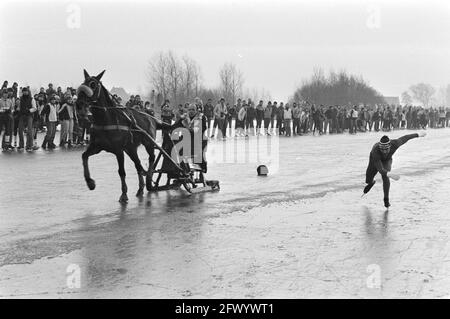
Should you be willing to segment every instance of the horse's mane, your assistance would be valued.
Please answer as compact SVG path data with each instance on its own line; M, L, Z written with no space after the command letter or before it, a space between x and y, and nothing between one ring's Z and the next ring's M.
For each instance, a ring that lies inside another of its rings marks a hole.
M115 107L119 106L117 102L115 101L113 101L112 97L109 91L101 84L101 88L103 91L106 101L107 105L111 107Z

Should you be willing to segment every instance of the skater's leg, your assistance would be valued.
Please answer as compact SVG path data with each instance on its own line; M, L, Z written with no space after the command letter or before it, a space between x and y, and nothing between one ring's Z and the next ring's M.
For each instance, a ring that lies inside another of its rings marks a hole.
M383 182L384 202L386 208L390 206L389 200L390 180L387 174L383 174L382 177ZM384 168L389 172L391 171L392 161L393 160L388 160L390 161L382 162Z
M369 160L369 162L368 166L366 170L366 181L367 185L365 187L363 192L364 194L368 193L375 183L374 178L375 176L378 172L375 166L371 160Z

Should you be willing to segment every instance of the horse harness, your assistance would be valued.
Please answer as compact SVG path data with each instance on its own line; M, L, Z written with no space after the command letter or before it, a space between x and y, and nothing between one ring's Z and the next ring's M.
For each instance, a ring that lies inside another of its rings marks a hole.
M116 124L102 125L92 124L91 128L94 130L103 131L126 131L130 133L131 142L133 143L133 136L132 132L138 132L145 133L145 131L137 125L136 119L134 117L132 113L125 112L128 110L124 107L103 107L95 105L91 105L90 107L104 110L106 112L109 110L113 110L120 111L123 116L129 121L130 125L124 125L118 123L118 119L116 117Z

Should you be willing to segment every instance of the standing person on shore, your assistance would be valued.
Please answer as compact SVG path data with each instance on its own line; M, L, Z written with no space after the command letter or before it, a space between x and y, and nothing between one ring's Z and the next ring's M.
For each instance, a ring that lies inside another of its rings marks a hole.
M367 113L367 117L366 119L368 124L369 130L370 131L372 131L373 125L373 117L374 111L373 106L371 107L370 108Z
M309 117L310 119L309 111L309 107L308 109L305 105L304 107L303 105L300 118L301 124L301 130L302 134L304 134L308 133L309 125Z
M337 116L337 122L336 129L336 133L343 133L343 132L345 125L345 119L346 113L345 115L345 110L338 105L336 108Z
M240 98L238 98L237 103L235 107L236 120L235 121L235 138L239 137L237 136L242 136L244 135L243 132L244 125L242 120L240 119L239 114L240 112L243 107L242 102Z
M293 136L300 135L300 120L301 110L299 106L298 106L296 102L293 103L292 114L292 119L293 125L292 124L293 131Z
M446 113L444 107L441 107L439 110L439 127L443 128L445 127L446 117Z
M17 146L18 124L19 124L19 113L20 101L19 99L15 97L14 92L12 88L8 88L8 99L10 99L14 105L11 114L11 143L13 140L13 147L16 148ZM22 88L19 90L22 91Z
M243 136L248 137L248 135L246 133L246 127L247 111L248 107L245 101L244 101L239 111L238 116L239 121L242 126L241 130L242 130L241 136Z
M3 130L2 145L2 150L9 150L13 148L11 145L11 125L12 119L11 114L14 108L14 104L12 100L8 98L8 92L4 89L2 93L2 97L0 99L0 137Z
M27 129L26 150L29 151L33 151L33 122L34 112L37 110L35 102L28 89L26 87L22 89L22 95L19 100L18 117L19 145L18 150L24 150L24 130Z
M314 105L311 109L312 116L314 125L313 134L314 135L316 130L318 131L319 135L322 135L322 119L321 112L319 107L314 107Z
M252 134L250 135L255 135L254 128L254 122L256 115L256 110L252 101L251 100L248 104L247 111L246 125L247 135Z
M331 106L331 117L330 122L331 120L329 132L331 134L337 133L337 119L338 111L336 106Z
M226 111L225 99L222 97L216 105L214 109L214 120L213 131L211 137L212 138L214 138L215 134L215 130L217 126L218 130L217 134L218 138L222 137L223 138L224 137L223 132L225 119Z
M291 136L291 129L292 115L292 111L290 108L289 103L286 103L285 110L284 108L283 115L283 122L284 132L286 137Z
M389 105L383 114L383 131L390 131L391 129L392 122L393 118L393 115L391 111Z
M323 133L326 134L328 130L328 133L332 133L332 106L330 106L325 110L324 114L325 118L324 119L324 126Z
M222 140L225 140L227 137L228 115L228 105L230 104L224 102L222 106L223 121L222 124Z
M450 127L450 107L447 107L446 112L446 127Z
M65 99L66 101L57 111L61 125L60 142L59 146L62 147L66 144L70 149L73 145L72 144L73 132L74 122L77 122L76 114L72 96L65 95Z
M381 115L379 109L379 107L377 107L372 116L372 121L374 124L374 130L377 132L379 132L380 128L380 123Z
M77 136L76 140L74 141L77 145L81 145L81 146L85 144L85 135L86 137L86 142L88 139L89 132L90 126L89 113L89 109L82 104L84 103L80 103L76 99L74 104L75 108L76 116L78 120L78 126L77 124L78 129Z
M212 104L212 100L210 99L208 99L206 104L204 106L204 114L206 119L207 127L207 136L210 136L210 130L211 132L210 126L211 128L211 122L214 118L214 114L213 116L214 111L214 107Z
M43 132L44 130L44 122L42 119L41 115L40 115L43 108L48 102L48 99L45 92L44 88L42 87L37 95L37 97L35 100L37 109L38 109L35 116L35 120L37 120L38 124L37 122L36 128L37 130Z
M351 134L356 134L357 130L357 126L358 114L357 106L355 104L353 108L350 112L350 129L349 129Z
M232 124L233 120L236 116L236 110L234 105L231 106L228 102L226 105L227 111L226 122L228 126L229 134L230 137L232 137Z
M54 84L50 83L49 82L48 87L46 91L46 96L50 99L51 96L55 94L56 94L56 92L53 87L53 85ZM48 99L47 103L51 102L49 100Z
M256 107L256 135L262 135L261 132L262 123L264 119L264 109L263 102L261 99Z
M264 134L270 136L269 127L271 121L272 115L272 104L269 100L264 110Z
M214 117L213 115L214 107L212 104L212 100L209 98L204 106L204 112L203 114L205 115L207 127L207 134L208 138L210 136L211 126L211 121L212 121Z
M384 205L387 209L390 205L389 199L390 181L388 174L391 170L392 162L392 157L399 147L401 146L411 139L419 137L423 137L427 134L423 132L419 134L412 134L406 135L394 140L390 140L388 136L383 136L372 148L369 158L369 163L366 172L366 185L362 194L368 193L375 183L374 177L377 173L381 174L383 182L384 201Z
M276 122L277 120L276 129L276 134L278 135L282 135L283 133L283 120L284 110L284 106L283 102L280 102L280 103L276 110Z
M407 107L406 118L406 127L407 129L411 129L412 127L412 106L408 106L410 107Z
M401 113L401 128L404 129L406 128L406 111L404 108Z
M278 108L277 101L274 101L272 108L271 123L271 132L274 136L275 134L275 126L274 121L275 123L275 119L277 116Z
M56 148L56 145L54 144L54 140L56 132L56 126L58 118L57 117L57 99L55 94L50 97L50 103L46 104L43 109L41 115L43 116L46 123L47 131L42 146L43 150L47 148L52 149Z

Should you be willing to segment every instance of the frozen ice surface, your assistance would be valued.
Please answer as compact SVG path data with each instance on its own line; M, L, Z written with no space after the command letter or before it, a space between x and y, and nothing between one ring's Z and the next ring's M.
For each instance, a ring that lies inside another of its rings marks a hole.
M208 154L210 161L208 178L221 180L221 192L187 196L182 190L147 194L141 199L134 197L138 184L134 165L127 157L126 166L130 201L126 207L118 203L120 184L115 156L104 152L90 158L91 174L98 184L94 191L88 191L83 178L80 149L69 150L39 151L33 154L1 153L0 216L0 297L102 298L106 297L185 298L379 298L430 297L445 298L450 296L450 195L450 129L428 130L427 137L409 141L394 154L393 171L402 178L391 183L391 209L384 210L381 180L361 199L370 148L384 133L284 138L272 142L271 160L277 162L278 169L269 166L269 177L257 177L256 167L266 162L255 160L220 160L224 145L240 148L247 142L243 139L210 142ZM67 285L74 265L80 269L80 288ZM396 131L389 134L393 138L412 132ZM140 156L146 168L146 155L140 149ZM256 137L248 139L249 145L255 145Z

